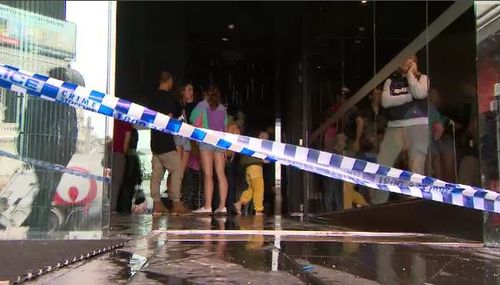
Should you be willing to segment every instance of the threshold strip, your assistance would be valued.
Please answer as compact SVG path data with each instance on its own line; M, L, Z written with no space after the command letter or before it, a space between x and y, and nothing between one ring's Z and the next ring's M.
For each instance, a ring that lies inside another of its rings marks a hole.
M152 232L178 236L200 235L204 235L247 236L272 236L281 238L286 236L293 237L349 237L355 238L351 242L362 243L370 243L374 241L355 239L358 238L373 238L396 237L416 238L420 237L429 236L428 234L414 233L374 232L352 231L337 231L285 230L154 230ZM389 241L382 240L374 242L381 244L394 244L417 245L421 245L445 247L457 247L480 248L484 247L483 243L471 241L456 242L422 241ZM332 242L345 242L345 240L332 240Z
M165 229L167 230L155 230L159 232L176 235L201 235L205 234L224 235L257 235L280 236L303 236L326 237L421 237L429 235L418 233L404 233L382 232L345 231L329 231L307 230L171 230Z

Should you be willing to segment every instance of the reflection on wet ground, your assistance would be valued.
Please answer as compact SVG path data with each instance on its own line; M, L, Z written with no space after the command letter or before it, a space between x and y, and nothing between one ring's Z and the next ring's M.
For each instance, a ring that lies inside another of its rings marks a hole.
M486 249L476 243L439 236L411 234L350 232L345 229L270 217L231 217L115 216L112 225L112 237L127 237L131 239L124 248L103 256L73 265L33 281L42 284L241 284L500 284L500 252L492 249Z

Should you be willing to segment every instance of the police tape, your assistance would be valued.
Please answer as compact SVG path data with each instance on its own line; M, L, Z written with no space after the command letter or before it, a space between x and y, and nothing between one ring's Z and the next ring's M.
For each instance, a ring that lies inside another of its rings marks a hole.
M68 168L64 166L43 161L29 158L21 157L17 155L1 150L0 151L0 156L9 158L25 162L35 166L41 167L46 169L68 174L88 179L92 179L98 181L106 183L110 183L110 179L107 177L100 176L82 172L74 169Z
M500 213L500 194L489 190L471 186L446 182L430 177L353 158L293 145L197 128L150 109L131 102L96 91L41 75L24 71L12 66L0 65L0 87L40 97L47 100L59 102L119 119L130 123L181 136L200 142L206 143L220 148L296 167L300 169L341 180L384 191L394 192L470 208Z

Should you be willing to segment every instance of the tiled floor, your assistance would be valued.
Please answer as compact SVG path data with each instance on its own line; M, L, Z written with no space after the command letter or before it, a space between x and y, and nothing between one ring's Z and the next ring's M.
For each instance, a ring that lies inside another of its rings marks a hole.
M344 229L271 217L186 217L114 216L111 237L127 237L131 239L125 247L112 253L72 265L32 281L39 284L281 284L500 284L500 251L483 248L480 244L438 236L396 233L374 233L352 232Z

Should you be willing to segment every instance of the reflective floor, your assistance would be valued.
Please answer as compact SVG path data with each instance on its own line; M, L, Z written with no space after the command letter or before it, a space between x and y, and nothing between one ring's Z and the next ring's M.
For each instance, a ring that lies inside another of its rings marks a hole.
M113 216L112 238L120 237L131 239L125 247L99 257L71 265L55 272L43 276L31 282L40 284L284 284L500 284L500 251L483 248L481 244L439 236L402 233L353 232L346 229L271 217L176 217L170 216L155 217L141 216Z

